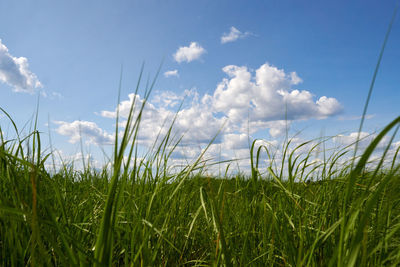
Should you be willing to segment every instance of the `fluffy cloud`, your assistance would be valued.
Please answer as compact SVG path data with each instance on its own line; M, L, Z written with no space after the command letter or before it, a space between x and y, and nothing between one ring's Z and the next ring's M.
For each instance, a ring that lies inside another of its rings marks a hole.
M197 144L208 143L218 131L221 127L223 123L223 119L219 119L215 117L209 107L198 101L198 95L193 93L193 91L185 91L185 95L192 97L192 101L189 106L178 111L178 113L168 108L172 105L168 100L177 101L184 98L176 95L171 92L165 93L168 96L167 105L161 103L157 106L151 102L147 102L142 114L139 136L139 140L148 145L152 145L158 134L162 135L166 133L170 124L175 116L175 114L177 118L174 125L174 135L183 135L182 144ZM134 101L135 108L133 116L135 119L144 101L139 95L129 94L129 100L124 100L119 105L119 111L122 118L128 118L131 104ZM116 118L117 110L113 111L102 111L101 114L103 117Z
M301 80L294 71L288 74L281 70L267 63L258 68L254 75L244 66L241 67L232 65L224 67L223 70L229 77L224 79L217 87L212 98L213 100L213 107L215 111L225 113L234 123L242 123L248 119L251 122L261 125L271 121L284 120L301 120L313 118L322 119L339 113L342 109L341 105L335 98L331 98L324 96L315 101L312 93L305 90L301 91L291 88L301 82Z
M164 76L168 78L169 77L173 76L177 77L179 76L178 71L179 70L174 69L176 70L172 70L164 72Z
M36 89L42 87L42 86L36 75L28 69L28 62L27 58L23 57L15 57L10 54L7 47L2 43L0 38L0 81L12 86L14 91L17 92L33 93Z
M239 38L243 38L249 35L249 33L247 32L243 33L236 28L232 26L229 33L224 33L221 37L221 43L224 44L229 42L233 42L239 39Z
M98 126L96 123L87 121L74 121L70 123L62 121L55 121L54 123L61 125L55 131L61 135L68 136L70 143L75 143L79 142L81 138L85 137L88 139L88 143L99 145L105 145L112 144L114 139L113 135L109 134Z
M179 48L174 55L173 54L175 60L179 63L184 62L190 62L194 60L198 59L207 51L196 42L191 42L189 46L184 46Z
M176 121L175 126L179 133L184 133L184 137L182 141L188 144L205 144L209 142L219 131L223 126L225 118L216 118L213 113L211 109L206 105L204 101L199 102L195 98L190 108L183 109L178 112ZM219 137L214 141L219 144L221 136L217 136Z

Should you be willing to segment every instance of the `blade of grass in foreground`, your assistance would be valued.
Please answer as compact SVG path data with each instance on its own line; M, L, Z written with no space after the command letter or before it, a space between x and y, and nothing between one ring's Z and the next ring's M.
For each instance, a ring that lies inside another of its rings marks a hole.
M154 85L160 70L161 65L150 87L146 93L143 103L140 107L138 116L134 118L134 112L136 107L135 103L137 93L140 85L143 72L143 67L139 76L136 88L135 97L132 101L123 136L119 145L117 141L118 131L119 103L117 107L117 119L115 147L112 178L111 178L103 215L95 246L95 266L108 266L112 264L113 244L113 233L116 220L116 216L118 209L118 203L120 198L120 194L123 189L119 183L120 175L123 164L124 154L130 142L133 147L135 144L140 122L141 116L150 93ZM129 158L127 164L126 162L125 168L129 168ZM119 90L121 90L121 82L120 80Z
M365 105L363 111L358 132L357 139L354 151L353 161L353 165L355 160L358 148L359 142L360 137L366 114L370 100L379 68L380 68L380 64L383 57L384 51L389 38L393 23L394 23L397 13L399 5L399 1L397 1L391 20L387 30L381 50L378 59L373 76L368 93Z
M348 214L348 208L351 197L355 187L356 179L360 176L362 172L365 168L370 157L375 150L378 145L390 130L394 129L394 127L400 124L400 117L398 117L384 128L378 135L371 143L367 148L361 157L359 161L354 169L350 174L345 193L345 197L342 208L342 214L343 218L341 230L340 239L338 247L338 259L337 263L341 266L354 266L356 262L357 255L360 248L360 244L353 241L352 245L348 249L346 246L348 243L345 237L351 235L347 232L352 228L347 225L353 222L348 218L353 214ZM351 258L345 257L346 250L351 250ZM361 235L359 231L358 232L356 241L360 242ZM371 202L368 202L367 211L370 209ZM362 221L362 225L366 223L365 217ZM376 198L376 192L373 198ZM391 178L391 175L386 176Z

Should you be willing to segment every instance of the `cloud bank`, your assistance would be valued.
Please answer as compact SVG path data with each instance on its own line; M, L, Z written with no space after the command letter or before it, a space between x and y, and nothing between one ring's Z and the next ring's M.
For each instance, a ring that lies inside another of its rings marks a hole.
M13 91L18 92L30 93L34 93L35 89L42 87L42 86L36 75L29 70L28 59L24 57L15 57L10 54L8 48L4 45L0 38L0 81L9 85L13 87Z
M324 96L316 99L312 93L305 90L301 91L292 88L302 81L295 72L288 73L269 64L265 63L254 72L249 71L247 67L230 65L222 68L227 76L217 86L213 94L206 94L201 96L194 90L184 92L188 103L178 111L174 128L177 134L184 134L182 144L207 144L220 129L224 125L220 138L216 140L217 144L225 141L227 147L233 147L233 142L228 140L246 140L244 136L247 132L254 133L261 130L268 129L271 137L279 137L284 133L291 121L313 119L322 119L341 113L342 107L335 98ZM173 109L183 100L183 96L179 96L172 92L161 92L154 97L147 104L142 117L142 132L147 133L140 137L142 141L151 143L159 132L163 131L162 125L167 121L172 120L176 113ZM119 105L120 114L122 118L127 118L132 101L136 101L135 105L140 106L143 101L139 95L130 94L128 100L122 101ZM117 110L101 112L102 117L115 118Z
M218 134L216 139L209 149L208 155L220 159L231 159L237 157L248 157L248 148L253 134L268 129L272 140L285 136L285 132L291 122L300 120L317 119L323 119L341 113L342 107L336 98L325 96L317 98L310 91L294 89L302 81L295 72L288 72L266 63L254 71L250 71L246 66L227 65L222 69L226 76L218 84L212 94L201 95L194 89L185 91L182 96L169 91L159 92L152 98L148 100L142 115L138 139L139 144L151 148L158 135L165 136L172 121L176 117L172 135L177 138L183 136L173 155L174 159L191 159L199 154L212 138ZM86 135L91 143L104 144L111 143L113 139L111 134L104 131L93 122L76 121L71 123L57 122L61 125L57 130L58 134L69 136L71 143L80 139L79 130ZM129 114L131 103L134 102L136 107L140 107L143 103L144 99L132 93L124 100L119 103L120 119L122 128ZM102 117L115 119L117 113L116 109L100 111ZM185 98L183 106L178 110L177 109ZM138 113L138 108L135 109L134 118Z

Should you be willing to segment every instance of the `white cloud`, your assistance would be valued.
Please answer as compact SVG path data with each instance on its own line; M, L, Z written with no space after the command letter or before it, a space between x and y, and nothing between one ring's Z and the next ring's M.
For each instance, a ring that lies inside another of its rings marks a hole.
M153 103L161 104L164 107L171 107L171 108L175 107L184 100L184 96L179 96L174 93L170 91L161 91L163 92L158 92L153 98Z
M351 116L347 115L348 116L340 116L339 115L338 120L344 121L351 120L359 120L363 117L361 116L353 116L355 115ZM367 114L365 117L365 119L371 119L375 117L377 115L373 114Z
M223 136L223 138L224 148L229 149L242 149L246 148L248 149L250 145L249 142L250 141L247 134L243 133L238 134L232 133L228 133Z
M196 99L192 102L192 106L189 108L183 109L179 111L176 123L176 128L178 132L185 133L184 137L182 141L186 143L194 144L199 143L208 143L216 135L223 125L225 118L216 118L210 108L202 102L198 102ZM220 135L216 141L219 142Z
M396 148L400 147L400 141L395 142L393 144L393 148L398 149Z
M169 77L176 76L174 77L179 77L179 75L178 70L174 69L176 70L172 70L164 72L164 76L168 78Z
M334 137L332 140L338 144L352 147L354 148L356 142L358 137L359 136L358 148L362 151L374 140L377 135L376 133L361 132L358 136L358 132L353 132L347 135L343 135L341 134ZM389 143L390 139L390 137L388 136L384 136L378 145L376 149L377 150L381 150L386 148ZM392 146L397 144L395 142Z
M223 124L223 119L219 119L213 116L212 110L206 105L198 101L198 95L188 90L184 92L188 97L192 97L192 101L188 108L183 108L178 112L174 127L174 134L183 135L182 143L186 144L207 143L213 138ZM156 99L161 105L157 106L150 102L147 102L146 106L142 113L139 137L144 143L151 145L159 133L165 134L169 125L176 114L176 112L168 108L173 106L182 99L182 96L178 96L171 92L167 92L167 103L161 103L161 97ZM129 94L129 100L122 101L119 105L120 116L125 119L128 117L131 104L135 99L136 108L133 117L136 118L139 110L144 100L139 95ZM113 111L102 111L101 114L103 117L116 118L116 110Z
M266 128L269 128L269 132L272 137L275 138L279 136L283 136L289 129L291 123L290 121L282 120L279 120L275 121L267 122L265 125Z
M383 159L383 163L385 167L390 168L391 164L392 165L394 158L398 164L400 158L400 154L395 154L400 145L400 141L395 141L389 145L391 139L391 135L385 135L381 140L370 156L368 166L372 168L376 167L379 162ZM344 146L350 153L341 158L341 163L346 164L352 160L353 158L355 146L358 136L358 132L353 132L346 135L338 135L334 137L332 141L334 142L336 146L342 147ZM379 134L375 133L361 132L359 138L357 154L357 157L361 156L365 150L377 136ZM384 158L383 158L384 152L387 148L387 153Z
M60 126L56 129L56 132L62 135L69 137L69 143L76 143L80 141L81 137L86 137L89 143L100 145L105 145L112 144L114 139L113 135L109 134L98 126L96 123L87 121L74 121L70 123L62 121L53 121Z
M223 71L230 77L224 79L217 87L212 97L213 107L216 111L225 113L229 119L236 123L242 123L248 120L263 125L267 122L279 120L301 120L313 118L322 119L339 113L342 108L339 102L334 98L329 98L323 95L316 102L312 93L305 90L301 91L291 88L302 81L295 72L287 74L283 71L267 63L256 69L254 77L247 67L230 65L223 68Z
M240 38L244 38L250 34L251 33L247 32L243 33L236 28L232 26L229 33L224 33L221 37L221 43L224 44L229 42L233 42L239 39Z
M46 169L50 171L63 169L66 166L73 166L75 170L84 170L83 163L85 161L85 168L89 164L90 167L94 168L101 169L105 166L105 162L101 162L97 160L95 156L90 153L84 153L83 156L81 152L70 154L56 148L53 152L53 157L48 158L45 164Z
M23 57L15 57L10 54L7 47L2 43L0 38L0 81L12 86L14 91L17 92L33 93L36 89L42 87L42 86L36 75L27 68L29 67L27 58Z
M61 93L52 91L53 92L47 92L46 90L42 89L40 89L39 92L40 96L44 98L48 98L52 100L56 99L60 100L64 98L64 97ZM33 93L34 91L34 90L31 92L27 92L29 93Z
M191 42L189 46L184 46L179 48L174 55L173 54L175 60L179 63L186 61L186 62L190 62L194 60L198 59L207 51L196 42Z
M353 132L347 135L341 135L343 134L338 135L333 138L333 141L346 146L355 144L356 141L359 136L359 144L361 147L365 147L373 140L376 135L371 134L367 132L360 132L360 134L357 132Z

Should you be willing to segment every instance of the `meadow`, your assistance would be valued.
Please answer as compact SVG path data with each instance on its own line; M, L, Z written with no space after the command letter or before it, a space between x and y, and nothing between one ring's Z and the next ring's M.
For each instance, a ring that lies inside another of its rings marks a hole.
M353 160L340 160L354 151L354 146L332 152L322 161L314 161L312 156L324 141L314 144L307 153L295 154L309 141L290 149L290 139L283 144L280 161L264 146L256 146L256 139L249 150L251 173L213 177L206 174L208 162L203 159L206 149L191 163L174 172L169 169L170 156L178 142L171 138L172 127L140 161L137 156L137 139L144 103L140 108L133 105L122 138L116 136L113 157L105 168L100 171L86 163L84 170L76 170L73 165L65 164L57 170L48 170L45 163L52 160L53 153L42 154L41 135L37 130L22 138L10 116L3 110L15 128L17 138L7 141L1 134L0 153L0 265L5 266L54 266L233 266L398 266L400 262L400 165L398 161L399 147L389 159L389 150L400 124L400 117L396 118L379 133L362 154ZM390 133L391 137L379 160L369 165L370 159L384 137ZM138 117L133 117L135 109L139 109Z

